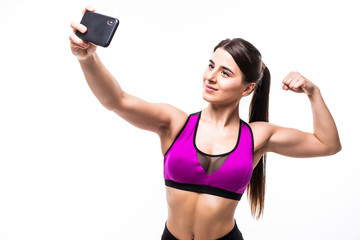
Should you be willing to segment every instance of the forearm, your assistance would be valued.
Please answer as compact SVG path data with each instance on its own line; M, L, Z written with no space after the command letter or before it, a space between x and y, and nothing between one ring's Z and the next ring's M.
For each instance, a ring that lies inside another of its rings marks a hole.
M309 95L309 99L311 103L313 117L314 135L329 149L329 153L336 153L341 149L341 145L336 125L334 120L322 97L320 90L316 87L311 95Z
M99 101L103 105L107 108L110 109L114 108L116 104L120 103L121 98L124 94L120 86L116 80L106 68L101 61L96 53L91 56L85 59L79 61L81 67L84 73L87 82L90 88Z

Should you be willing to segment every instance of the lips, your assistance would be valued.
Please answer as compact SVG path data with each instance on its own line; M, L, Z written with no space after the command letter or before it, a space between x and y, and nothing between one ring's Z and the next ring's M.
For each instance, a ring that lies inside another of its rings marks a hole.
M207 91L217 91L219 90L215 88L207 84L206 83L205 87Z

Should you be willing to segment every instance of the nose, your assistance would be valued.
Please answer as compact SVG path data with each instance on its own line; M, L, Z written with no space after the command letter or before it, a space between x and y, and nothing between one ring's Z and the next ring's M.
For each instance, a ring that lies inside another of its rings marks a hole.
M209 71L206 77L206 80L212 83L216 83L217 82L216 73L215 71Z

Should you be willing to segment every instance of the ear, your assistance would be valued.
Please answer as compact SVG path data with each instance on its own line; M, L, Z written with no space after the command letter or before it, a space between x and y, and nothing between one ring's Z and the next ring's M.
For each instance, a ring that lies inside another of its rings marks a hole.
M250 95L255 88L256 87L256 83L252 82L253 83L249 83L247 87L245 89L242 94L242 96L246 96Z

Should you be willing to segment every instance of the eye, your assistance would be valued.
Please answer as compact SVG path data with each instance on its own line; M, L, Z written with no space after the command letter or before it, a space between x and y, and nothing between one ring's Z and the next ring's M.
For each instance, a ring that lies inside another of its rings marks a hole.
M211 69L214 69L214 65L211 63L207 66Z
M222 74L226 76L226 77L230 77L230 74L228 72L224 71L222 71Z

